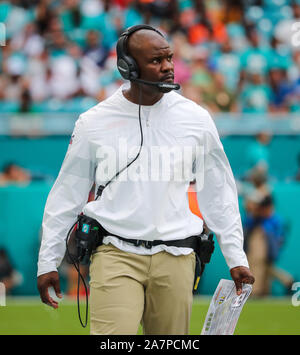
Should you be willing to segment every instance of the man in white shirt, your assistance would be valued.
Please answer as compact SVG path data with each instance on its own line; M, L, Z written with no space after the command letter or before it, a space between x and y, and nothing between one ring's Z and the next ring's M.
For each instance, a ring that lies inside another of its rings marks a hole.
M123 86L113 95L81 115L76 124L68 150L58 177L50 193L46 204L43 222L43 235L38 264L38 287L43 302L55 308L59 304L48 295L48 287L53 286L58 297L61 296L57 269L65 253L65 239L68 231L80 213L95 219L108 233L92 255L90 268L91 334L135 334L141 321L146 334L188 334L192 302L192 293L195 270L195 254L192 248L175 246L177 242L193 236L199 236L203 230L203 221L189 210L187 194L190 180L196 179L196 187L200 210L208 227L215 233L239 294L242 289L242 283L254 283L254 278L248 267L248 262L243 249L243 235L234 178L213 121L208 112L200 106L169 89L174 83L173 53L164 37L155 29L143 25L128 29L118 42L118 68L130 81L130 87ZM87 203L88 194L95 181L97 191L99 186L106 186L100 198ZM120 174L106 185L121 170Z

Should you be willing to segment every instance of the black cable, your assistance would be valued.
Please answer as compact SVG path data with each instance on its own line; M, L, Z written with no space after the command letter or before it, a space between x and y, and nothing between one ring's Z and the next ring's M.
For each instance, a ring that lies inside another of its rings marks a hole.
M126 166L116 173L112 179L110 180L104 185L99 186L95 200L96 201L101 195L104 188L108 186L114 179L118 177L120 173L121 173L128 168L131 164L135 162L139 156L143 145L143 132L141 120L141 102L142 92L141 85L139 82L139 107L138 111L139 119L140 132L141 136L141 141L139 150L135 158Z
M78 262L78 275L77 294L77 307L79 319L82 326L84 329L87 325L88 321L88 291L87 286L83 277L81 273L80 272L80 265ZM86 301L86 311L85 318L85 322L84 325L81 318L80 307L80 303L79 299L80 299L79 295L80 283L80 278L82 281L85 289Z
M78 315L81 325L85 328L88 322L88 290L84 279L80 271L80 261L77 259L73 259L77 257L73 255L69 252L68 243L72 231L75 226L78 222L78 218L70 229L67 235L66 240L66 251L68 256L76 270L78 274L77 295L77 303ZM115 178L132 164L136 161L140 154L143 144L143 132L141 120L141 105L142 91L139 83L139 106L138 110L139 120L139 124L141 137L141 141L139 150L135 158L125 167L116 173L114 177L105 184L100 186L97 192L96 201L100 197L102 192L104 188L110 184ZM86 299L86 313L85 324L82 321L80 310L79 294L80 282L80 278L82 281L85 289Z
M66 242L66 248L67 254L72 263L72 264L75 268L78 274L77 295L77 307L79 320L83 328L87 327L88 319L88 291L87 286L83 277L80 271L80 262L74 258L76 257L70 253L68 246L68 241L72 231L75 226L78 222L78 220L76 220L76 221L72 226L69 231L67 235ZM85 323L82 322L82 320L80 310L79 290L80 286L80 278L82 281L85 289L86 301L86 312Z

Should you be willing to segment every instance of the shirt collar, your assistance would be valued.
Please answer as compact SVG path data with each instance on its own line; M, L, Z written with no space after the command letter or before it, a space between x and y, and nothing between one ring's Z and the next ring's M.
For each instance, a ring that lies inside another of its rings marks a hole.
M126 84L124 84L120 86L116 93L121 105L122 105L123 108L130 112L138 112L138 109L139 105L134 103L130 101L124 96L123 91L124 90L128 87ZM142 105L142 107L149 108L153 109L154 108L160 107L165 100L165 98L166 94L164 94L160 100L154 104L152 105L148 105L146 106Z

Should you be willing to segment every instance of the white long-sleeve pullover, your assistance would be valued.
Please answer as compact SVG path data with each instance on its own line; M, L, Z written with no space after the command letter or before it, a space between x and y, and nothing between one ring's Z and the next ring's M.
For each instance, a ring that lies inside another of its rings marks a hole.
M249 265L243 249L243 233L234 178L214 123L208 111L195 103L174 92L164 94L160 101L151 106L142 106L141 115L143 134L143 145L138 159L126 169L105 188L100 199L87 203L89 192L94 183L98 186L106 183L135 157L140 147L141 137L138 116L138 105L126 100L122 91L125 87L120 87L113 95L81 115L76 123L68 149L59 174L49 194L45 208L42 226L43 231L38 263L38 275L57 270L65 254L65 240L68 231L81 212L97 220L110 233L131 239L152 240L170 240L181 239L201 233L203 229L203 221L190 211L187 193L190 181L196 179L197 196L200 210L207 225L215 234L229 268ZM147 249L142 246L138 247L112 236L108 236L104 238L104 244L111 243L124 251L148 255L165 250L175 255L189 254L193 249L172 247L160 245Z

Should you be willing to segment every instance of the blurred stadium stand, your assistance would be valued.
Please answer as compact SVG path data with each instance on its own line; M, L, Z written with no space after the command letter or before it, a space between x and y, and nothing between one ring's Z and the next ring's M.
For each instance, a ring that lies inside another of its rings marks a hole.
M292 24L300 21L300 0L109 0L13 0L0 2L0 21L6 25L5 46L0 47L0 168L13 161L30 172L33 181L27 185L3 184L0 189L0 222L3 227L0 233L0 245L7 248L17 269L22 273L24 282L14 290L14 294L36 294L35 277L41 219L46 198L63 160L74 124L79 114L109 96L123 83L116 69L115 45L120 33L129 26L145 23L158 27L167 37L174 47L175 80L181 84L181 93L205 107L212 113L237 180L243 179L251 164L247 157L258 133L267 132L273 137L268 147L269 161L268 175L273 191L278 212L289 222L290 230L278 264L299 278L299 263L296 252L300 248L298 207L300 198L300 185L295 178L299 170L300 134L300 43L296 47L292 41ZM200 292L212 293L220 277L230 278L223 258L218 249L201 282ZM274 285L273 294L282 294L283 290ZM243 215L243 202L241 197L241 211Z

